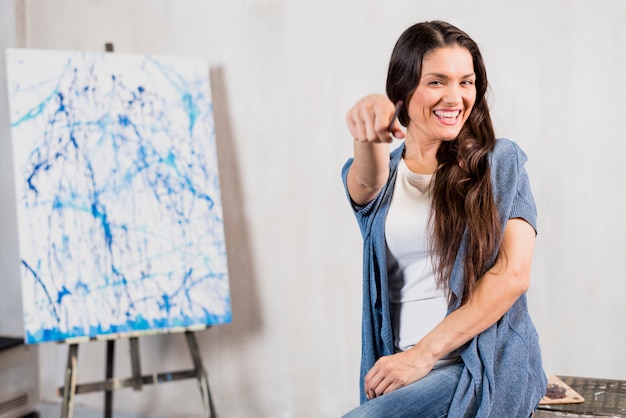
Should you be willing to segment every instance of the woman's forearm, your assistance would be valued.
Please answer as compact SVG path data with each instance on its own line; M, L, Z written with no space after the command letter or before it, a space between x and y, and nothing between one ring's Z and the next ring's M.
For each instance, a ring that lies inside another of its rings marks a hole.
M411 349L417 355L429 359L434 363L452 351L460 347L468 341L491 326L499 320L528 288L530 280L530 273L535 235L534 229L527 223L520 219L513 219L508 221L505 231L504 238L499 255L494 266L486 273L480 279L473 294L458 309L451 313Z
M352 199L358 204L365 204L375 197L379 190L383 187L389 176L389 144L385 143L363 143L355 141L354 146L354 159L349 171L347 179L348 183L348 190Z
M346 121L351 134L354 140L354 159L348 173L347 182L348 191L353 201L357 204L363 205L372 200L384 185L388 178L389 172L389 145L393 140L392 135L398 138L404 138L405 135L397 121L391 124L391 130L389 126L395 111L395 106L385 95L374 94L365 97L358 101L346 114Z

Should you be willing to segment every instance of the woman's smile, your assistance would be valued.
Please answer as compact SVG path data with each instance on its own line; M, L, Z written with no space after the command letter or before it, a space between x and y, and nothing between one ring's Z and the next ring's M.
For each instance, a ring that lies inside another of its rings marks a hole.
M459 120L459 117L461 113L461 109L457 110L435 110L433 113L442 124L450 126L456 125Z

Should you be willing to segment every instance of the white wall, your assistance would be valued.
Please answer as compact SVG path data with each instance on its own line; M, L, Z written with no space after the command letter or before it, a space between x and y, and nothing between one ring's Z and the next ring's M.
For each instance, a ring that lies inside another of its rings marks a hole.
M21 291L19 279L19 255L16 241L17 237L14 182L7 90L5 57L4 52L6 48L17 46L17 20L16 5L14 0L0 1L0 201L2 205L0 209L0 335L20 338L23 334Z
M543 345L546 370L550 373L626 379L626 364L622 361L626 330L621 319L626 316L625 221L622 215L626 177L623 117L626 107L626 49L626 3L620 0L486 1L481 2L393 0L378 1L198 0L108 0L26 1L25 43L34 48L102 50L105 42L113 42L117 52L198 55L210 59L222 182L234 321L198 334L199 342L209 374L218 411L222 417L336 417L357 403L360 323L360 236L340 184L339 170L351 151L351 140L343 122L346 109L365 92L383 91L388 57L399 33L415 21L439 18L455 23L475 38L482 47L492 86L492 108L498 134L518 141L530 157L528 167L540 213L538 238L530 305ZM191 381L117 392L115 406L121 410L172 416L200 415L201 405L195 384ZM182 335L142 338L142 365L146 373L191 366ZM67 347L45 343L41 348L41 394L46 399L55 399L54 389L61 384ZM104 351L101 342L81 345L78 381L100 380L104 372ZM124 341L119 343L117 374L128 374L128 348ZM3 139L2 196L13 192L6 180L7 140ZM2 223L3 250L11 246L14 224ZM78 395L79 403L99 406L103 395ZM15 217L14 206L5 200L0 219ZM16 277L12 263L3 260L1 276Z

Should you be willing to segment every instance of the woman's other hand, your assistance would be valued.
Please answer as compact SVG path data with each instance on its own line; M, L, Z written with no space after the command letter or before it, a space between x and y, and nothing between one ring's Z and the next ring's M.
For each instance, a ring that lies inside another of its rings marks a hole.
M365 392L368 398L371 399L383 395L410 384L419 380L425 376L431 371L434 364L434 359L429 360L419 355L413 350L406 350L408 351L397 353L392 355L381 357L374 365L367 374L365 378Z

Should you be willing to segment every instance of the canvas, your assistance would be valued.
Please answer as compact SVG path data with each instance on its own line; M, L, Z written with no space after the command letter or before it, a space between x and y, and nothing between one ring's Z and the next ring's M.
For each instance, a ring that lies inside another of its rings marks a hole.
M15 178L25 331L27 343L176 331L228 322L232 319L208 63L200 58L46 50L8 49L7 72Z

